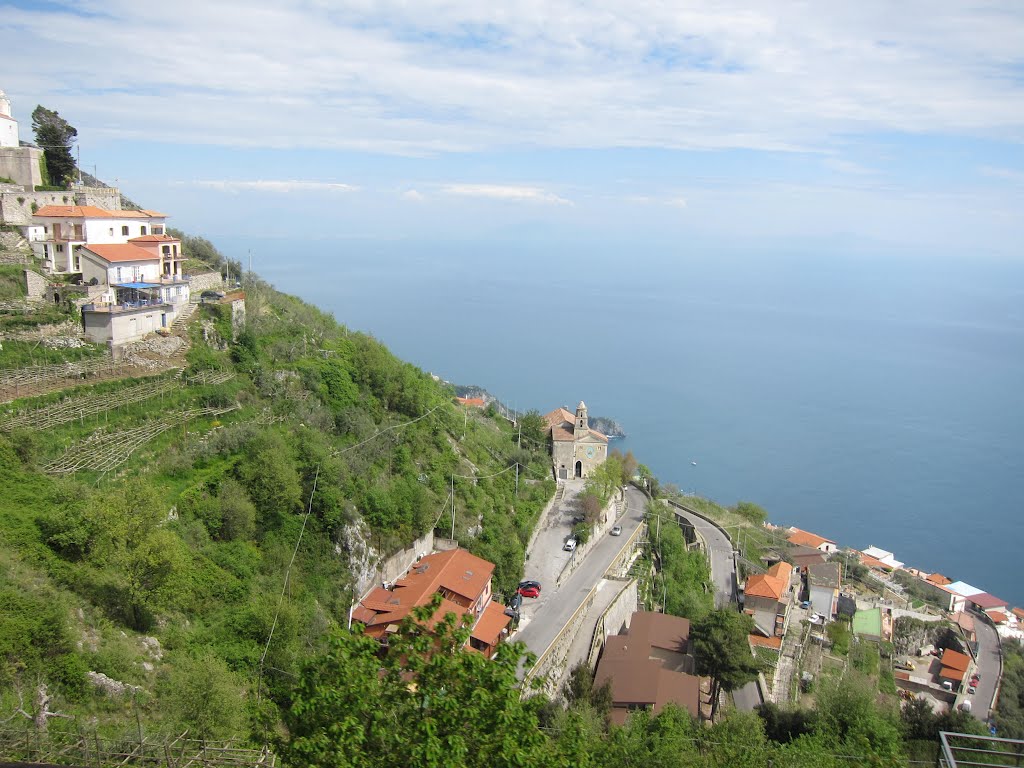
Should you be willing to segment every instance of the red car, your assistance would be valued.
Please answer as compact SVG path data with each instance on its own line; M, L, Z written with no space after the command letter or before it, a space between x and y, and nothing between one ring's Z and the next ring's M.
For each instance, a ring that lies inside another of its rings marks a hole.
M518 594L524 597L533 598L539 597L540 593L540 589L535 586L527 586L518 588Z

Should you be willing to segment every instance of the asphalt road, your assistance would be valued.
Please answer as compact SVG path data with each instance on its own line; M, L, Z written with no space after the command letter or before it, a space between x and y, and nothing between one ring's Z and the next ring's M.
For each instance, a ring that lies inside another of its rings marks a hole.
M573 572L559 588L551 576L553 563L558 566L556 573L570 554L542 557L541 552L561 551L561 543L569 528L564 521L568 514L563 505L556 505L551 511L537 542L529 555L524 578L542 581L542 595L534 600L526 598L520 629L512 639L526 644L527 648L539 657L548 647L586 598L590 591L600 580L619 552L643 521L646 498L640 491L630 487L626 492L627 505L618 521L623 530L620 537L604 534Z
M710 561L712 578L715 590L715 605L719 608L726 607L736 602L736 578L731 540L718 528L701 517L672 506L675 512L690 523L706 542ZM751 711L763 702L757 682L751 682L732 693L734 703L737 708L744 711Z
M978 640L977 659L977 666L981 676L976 694L964 697L972 701L972 714L978 719L984 721L989 717L989 710L1000 670L999 653L999 638L996 629L979 617L975 616L975 632Z
M687 520L707 543L711 565L712 580L715 588L715 604L718 609L735 602L736 592L735 574L733 558L733 548L730 540L718 527L698 516L687 512L675 506L671 506L677 515Z

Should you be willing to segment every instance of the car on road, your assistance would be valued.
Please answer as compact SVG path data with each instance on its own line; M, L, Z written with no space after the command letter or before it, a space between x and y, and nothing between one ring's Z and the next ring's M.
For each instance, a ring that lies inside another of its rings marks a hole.
M563 548L564 551L572 552L576 549L578 541L573 537L571 537L564 543Z
M217 290L205 290L200 295L201 300L205 301L207 300L214 301L218 301L226 296L225 292Z
M511 600L509 603L508 608L512 609L517 611L521 606L522 602L522 595L517 592L513 595Z
M893 666L898 669L906 671L915 671L915 665L908 660L901 660L896 662L895 662Z
M976 694L976 686L971 684L968 688L968 694Z
M523 597L538 598L540 594L540 590L539 587L533 586L526 587L520 587L517 593Z
M575 525L583 523L586 519L584 515L578 514L572 517L571 520L572 524Z
M620 536L622 533L622 527L618 525L614 525L611 530L610 535L615 536Z
M533 587L540 591L541 589L541 582L534 580L524 580L520 582L518 586L520 589Z

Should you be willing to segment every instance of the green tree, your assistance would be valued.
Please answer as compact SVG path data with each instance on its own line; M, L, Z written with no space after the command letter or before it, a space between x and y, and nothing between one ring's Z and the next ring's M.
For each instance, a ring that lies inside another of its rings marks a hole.
M391 637L388 651L382 660L378 640L357 633L338 631L331 636L327 650L306 666L283 718L288 732L276 748L285 765L315 768L321 766L365 766L405 768L409 766L527 766L548 764L552 746L538 727L536 709L520 700L516 672L523 648L517 644L502 644L493 660L463 647L469 630L458 626L452 613L426 633L418 629L438 603L403 623L402 631Z
M157 529L135 547L126 552L121 562L126 585L127 608L131 624L137 629L146 629L153 613L174 602L174 598L180 596L185 587L184 576L187 570L188 554L181 539L173 533L165 529Z
M548 427L541 414L536 410L531 410L521 415L519 421L521 429L521 436L529 442L531 448L546 447L547 443L547 431Z
M301 485L292 452L277 432L262 432L249 441L243 450L243 459L238 468L239 478L260 515L260 523L265 526L283 516L298 511L301 507Z
M172 664L158 687L158 696L163 709L179 726L188 729L189 737L199 739L223 739L238 735L244 724L243 689L236 675L229 670L226 664L209 649L201 649L191 655L181 654L172 658Z
M77 168L71 149L77 136L77 130L56 112L38 105L32 113L32 125L37 143L43 151L51 183L56 185L65 186L74 179Z
M869 759L880 765L899 765L903 759L903 746L897 714L893 709L878 705L876 689L872 681L852 670L842 681L824 685L817 691L818 713L816 733L833 744L833 751Z
M712 678L712 721L716 715L721 691L730 692L755 679L760 667L750 651L748 637L754 630L752 617L727 608L712 611L691 624L691 640L697 673Z
M255 531L256 510L241 484L231 478L226 478L221 481L218 491L218 500L220 508L221 522L218 536L224 540L251 539Z
M744 501L740 501L735 506L734 511L756 525L762 525L768 520L768 512L755 503Z

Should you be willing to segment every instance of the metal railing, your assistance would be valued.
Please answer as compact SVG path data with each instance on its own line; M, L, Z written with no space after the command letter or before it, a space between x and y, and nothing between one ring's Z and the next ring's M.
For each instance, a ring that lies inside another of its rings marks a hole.
M1000 738L993 736L984 736L942 731L940 735L941 749L937 764L943 768L957 768L961 766L1000 766L1007 767L1024 765L1024 740Z

